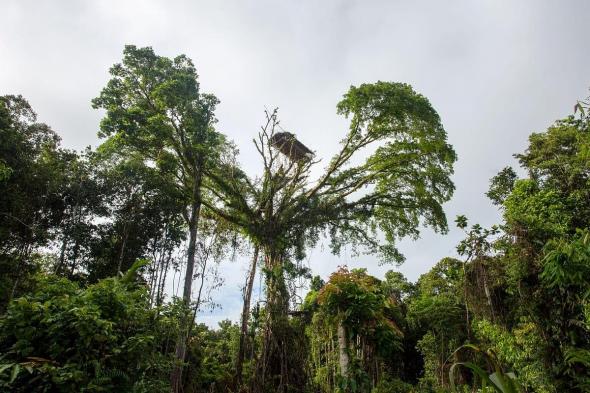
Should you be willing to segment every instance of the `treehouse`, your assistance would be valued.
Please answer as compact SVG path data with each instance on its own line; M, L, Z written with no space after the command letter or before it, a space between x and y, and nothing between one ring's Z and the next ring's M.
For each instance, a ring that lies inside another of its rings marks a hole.
M314 153L303 144L297 140L294 134L287 132L281 132L273 135L270 140L272 146L277 149L283 154L293 161L309 160L313 158Z

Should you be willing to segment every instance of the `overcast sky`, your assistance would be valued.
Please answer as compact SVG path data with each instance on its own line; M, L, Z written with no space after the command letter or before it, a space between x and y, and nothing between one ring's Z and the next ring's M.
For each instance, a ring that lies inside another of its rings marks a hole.
M487 226L499 222L499 213L484 196L490 178L506 165L516 165L511 155L524 150L529 133L544 130L552 122L571 113L576 100L587 97L590 84L590 50L588 46L590 1L325 1L43 1L3 0L0 5L0 94L23 94L37 112L40 120L49 124L63 137L63 146L78 149L99 143L96 133L102 113L91 108L90 100L97 95L108 79L108 68L121 59L124 44L153 47L157 54L171 57L183 53L195 61L203 91L214 93L221 101L217 112L219 129L235 141L241 150L241 161L246 168L255 168L256 154L251 141L263 119L264 108L280 107L281 125L327 161L336 150L348 124L335 114L335 105L350 85L381 80L407 82L428 98L439 113L459 158L455 168L455 197L445 206L450 224L457 214L466 214L472 221ZM443 236L426 231L420 240L401 244L408 261L398 269L413 281L444 256L455 255L455 246L463 235L451 225L451 232ZM210 324L227 317L237 320L240 310L240 291L246 268L242 260L220 266L227 282L216 296L223 309L199 317ZM378 277L393 266L378 266L375 257L332 256L319 248L310 252L306 263L325 278L340 265L363 266Z

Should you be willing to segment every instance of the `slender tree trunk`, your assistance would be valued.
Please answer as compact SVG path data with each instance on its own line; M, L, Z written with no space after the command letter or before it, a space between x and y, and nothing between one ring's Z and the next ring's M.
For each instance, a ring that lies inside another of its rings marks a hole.
M236 385L238 386L242 384L242 375L243 365L246 348L246 344L248 325L250 310L251 296L256 273L256 268L259 252L259 248L257 244L254 249L254 253L251 264L244 292L244 298L241 322L241 327L239 345L238 353L236 363Z
M29 259L31 246L24 241L17 255L18 260L17 267L15 271L16 275L15 276L14 281L10 295L8 301L9 304L14 298L19 284L19 280L21 275L20 273L24 265L24 261Z
M494 310L493 303L490 291L488 285L487 280L487 276L485 268L482 261L483 280L484 288L484 290L489 307L493 323L496 320Z
M76 200L76 203L73 210L74 214L75 223L76 239L74 243L71 270L71 276L73 277L76 268L77 260L79 253L80 244L79 235L79 226L82 220L82 208L80 205L80 196L81 186L79 183L78 188Z
M74 276L75 270L77 266L77 259L79 254L80 248L80 244L78 239L77 238L74 244L73 251L73 252L70 275L72 277Z
M128 228L128 222L126 222L124 227L124 231L120 253L118 260L117 273L117 274L121 273L122 265L124 257L125 249L128 236L129 229Z
M348 341L345 328L341 322L339 322L337 330L338 337L339 353L339 360L340 374L343 379L348 379L348 374L350 361L349 357L348 348Z
M194 183L193 188L192 202L188 225L189 227L189 243L187 253L187 264L186 268L183 292L183 302L185 306L185 311L181 321L179 335L176 347L176 357L177 363L171 375L172 388L172 392L179 393L182 391L182 362L185 361L189 329L191 323L190 318L192 314L190 307L193 277L194 273L195 257L197 238L197 234L201 203L200 193L201 179L197 178Z
M467 278L466 265L465 267L466 262L462 262L463 276L463 292L466 314L465 312L466 322L466 329L467 337L468 341L471 341L471 336L470 317L468 300L467 283Z
M167 279L167 276L169 268L171 257L172 250L168 250L168 254L166 257L165 262L162 268L161 273L158 292L157 296L157 300L156 304L159 306L162 305L164 297L164 290Z
M193 313L192 317L189 322L188 336L192 335L192 330L194 326L197 314L200 308L202 301L202 292L204 287L207 265L208 267L208 261L210 249L205 249L201 258L201 270L199 274L200 278L200 283L195 302L193 309ZM215 240L212 241L215 242Z
M55 275L56 274L60 274L63 264L64 266L65 260L65 253L67 248L68 242L68 236L64 234L64 239L63 239L61 248L60 252L60 256L58 264L54 270Z
M150 286L149 284L150 292L149 294L150 298L150 307L154 307L155 303L158 285L158 279L160 266L162 261L162 257L163 251L158 252L158 245L159 239L156 235L152 241L152 255L150 267Z

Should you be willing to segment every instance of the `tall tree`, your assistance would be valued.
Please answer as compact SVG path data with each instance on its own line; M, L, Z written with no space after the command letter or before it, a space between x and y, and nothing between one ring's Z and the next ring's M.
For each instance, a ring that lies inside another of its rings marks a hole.
M106 109L106 115L101 122L101 135L142 154L145 161L158 167L162 174L172 178L177 189L183 196L186 208L182 215L188 228L187 260L183 292L183 300L188 309L191 298L197 240L197 231L203 196L202 187L207 169L213 165L224 142L223 136L214 129L215 120L214 111L218 100L214 95L201 93L195 68L191 60L182 54L172 59L156 55L150 47L139 48L129 45L125 47L122 63L114 65L110 70L112 78L98 97L93 100L93 107ZM177 354L179 361L184 361L189 323L187 314L186 328L177 345ZM181 372L179 367L173 374L173 391L180 391Z
M262 387L269 381L279 391L286 391L289 384L289 371L296 368L287 360L289 295L284 279L295 261L302 258L306 248L315 244L323 233L329 233L333 251L338 253L343 246L362 247L369 252L380 254L383 261L402 261L403 257L396 247L396 240L404 236L418 237L421 222L443 232L448 228L441 204L450 198L454 188L450 178L456 154L446 140L446 134L437 114L425 97L415 92L408 84L380 82L351 88L338 105L338 113L350 118L350 129L341 143L341 148L318 179L311 180L312 170L318 162L313 160L292 134L278 133L277 112L267 113L267 121L255 143L263 162L263 174L252 182L237 171L231 172L225 167L224 173L211 176L222 192L217 193L218 203L206 202L213 211L241 228L263 252L266 281L267 322L264 352L258 369ZM351 160L370 145L374 150L362 164L351 165ZM385 241L381 243L379 233L383 233Z
M417 345L424 359L424 379L433 386L444 388L448 386L448 369L451 365L446 361L456 348L461 345L466 337L465 308L463 297L463 286L462 282L464 277L463 262L453 258L442 258L428 273L421 275L416 285L417 289L416 296L409 301L408 320L413 329L422 333Z
M71 159L61 166L63 180L59 195L63 205L63 211L55 237L54 246L57 250L58 254L54 269L54 273L83 280L89 269L89 265L94 256L92 252L99 226L97 218L103 219L107 217L109 212L105 202L105 193L100 181L96 178L96 168L91 159L92 153L88 150L80 155L71 154ZM113 274L108 274L100 278L104 278Z
M385 294L381 282L377 279L368 275L364 269L356 269L349 271L345 268L341 268L336 272L332 274L328 282L320 291L317 298L320 320L324 319L335 328L337 335L340 381L339 386L342 391L347 392L362 390L368 390L376 385L377 371L376 365L379 355L385 354L390 355L395 350L399 350L402 333L394 316L396 307ZM358 376L363 376L371 381L363 381Z
M544 344L544 368L550 372L558 390L578 392L590 390L590 379L588 375L590 368L590 330L587 323L588 294L590 290L587 277L589 267L587 230L590 225L590 163L588 153L590 149L590 120L583 112L581 117L571 116L556 122L544 132L532 134L529 138L529 146L524 153L516 155L522 166L528 173L528 177L514 181L510 193L503 201L505 239L503 248L506 258L509 292L517 294L510 307L530 318L541 333Z
M153 261L148 268L150 284L155 300L162 297L160 291L162 280L155 282L156 276L164 276L163 267L169 265L173 253L185 238L185 228L181 213L185 208L182 196L178 191L169 176L162 176L159 170L146 164L144 156L136 152L121 149L117 144L103 143L92 156L94 175L101 191L103 202L108 209L96 229L90 257L86 265L91 282L126 271L135 260L148 258Z
M68 183L72 168L78 161L78 154L60 148L60 138L48 125L37 122L37 116L27 101L21 96L0 96L0 295L1 299L0 308L4 306L4 302L19 292L19 288L29 272L33 270L36 264L34 255L41 247L48 246L61 225L66 210L64 196L69 188Z

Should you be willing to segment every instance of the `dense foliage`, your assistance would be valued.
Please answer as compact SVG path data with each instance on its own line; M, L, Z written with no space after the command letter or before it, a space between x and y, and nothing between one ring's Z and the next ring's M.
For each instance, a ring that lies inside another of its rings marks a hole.
M37 391L90 392L111 391L118 388L127 391L157 391L162 389L161 378L170 369L171 361L161 354L160 349L166 346L167 335L175 332L175 317L158 314L158 309L150 309L145 289L132 288L121 280L110 278L82 289L75 283L55 276L40 276L33 291L10 304L0 326L2 339L3 364L2 385L11 387L17 391L28 392Z
M413 283L392 269L381 280L360 269L341 267L325 280L314 276L302 262L307 250L326 237L336 255L343 247L379 255L383 262L404 261L395 244L403 237L417 238L422 225L445 233L448 223L442 207L455 189L450 178L456 158L439 117L429 101L406 84L382 82L351 87L336 108L350 123L337 152L323 172L315 169L316 157L294 158L277 142L280 129L277 111L270 111L255 143L264 169L252 178L240 169L236 148L216 129L215 96L201 93L194 64L183 55L170 59L156 55L151 48L125 47L123 61L111 68L111 79L92 104L106 111L101 127L102 145L79 153L62 147L57 133L41 122L23 96L0 96L0 391L21 392L364 392L379 393L475 391L546 393L590 391L590 128L587 103L579 103L574 114L529 137L528 149L516 155L522 170L506 167L491 179L487 197L502 211L502 221L488 229L457 216L455 223L465 233L455 256L443 258ZM242 322L222 321L215 330L201 323L197 315L206 307L216 307L214 290L223 284L216 267L237 254L252 256L244 281ZM257 274L262 274L264 297L252 305L252 287ZM291 150L297 141L288 133ZM309 289L301 299L301 284Z

